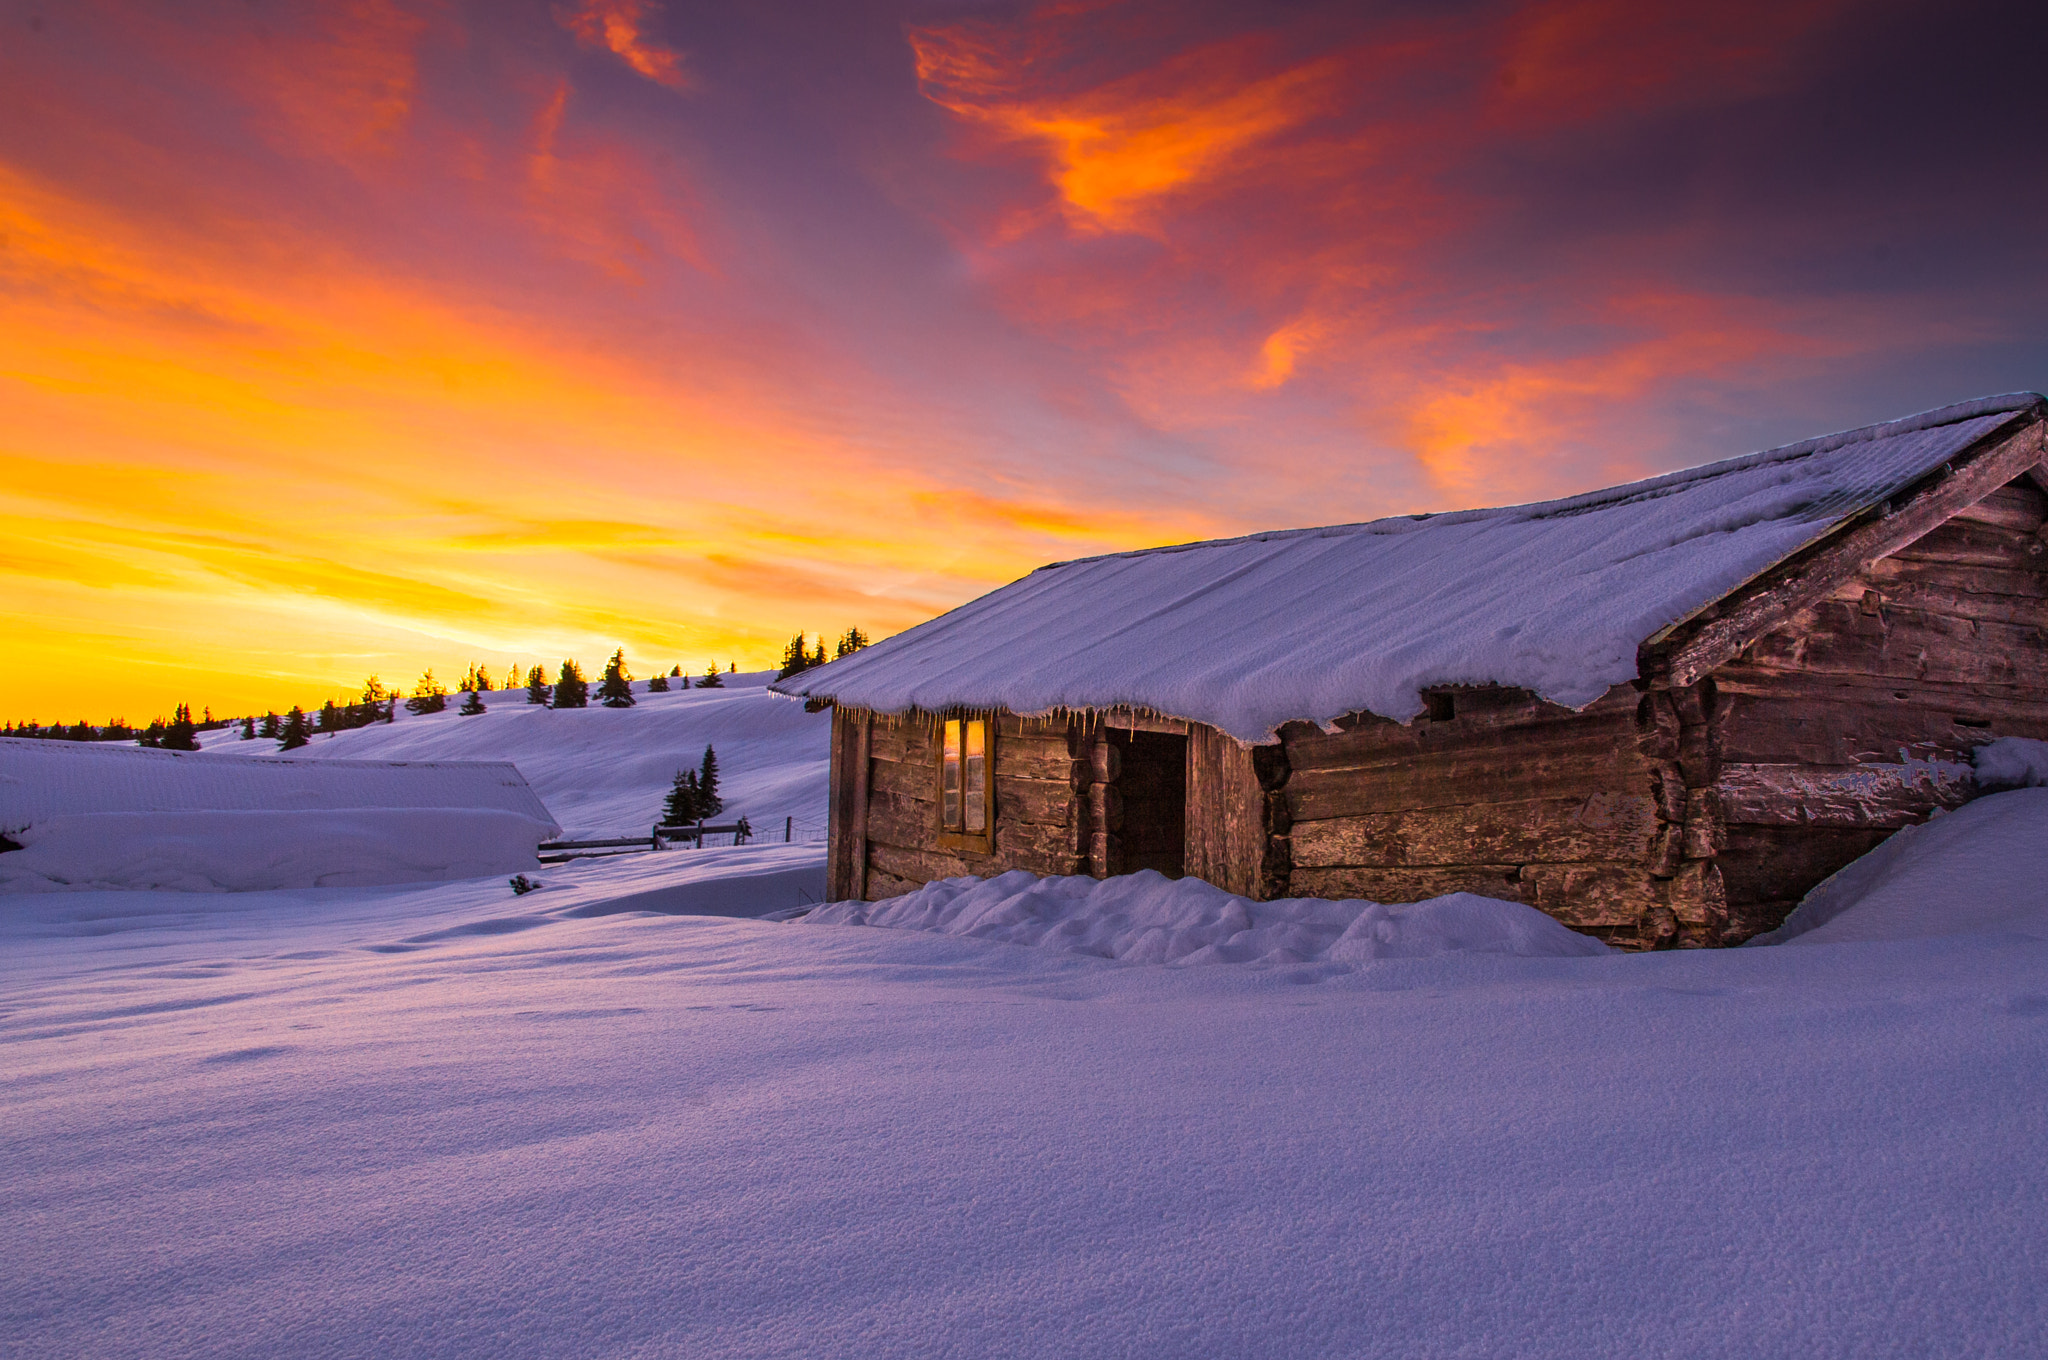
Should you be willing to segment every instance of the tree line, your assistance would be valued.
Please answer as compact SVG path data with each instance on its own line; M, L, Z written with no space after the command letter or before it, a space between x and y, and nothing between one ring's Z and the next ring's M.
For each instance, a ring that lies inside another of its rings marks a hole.
M418 716L446 711L452 694L463 695L457 714L470 717L489 711L483 695L516 692L520 679L516 666L500 690L487 665L472 663L452 690L427 667L408 695L398 687L387 688L375 673L366 678L358 697L348 700L329 699L312 712L296 705L281 715L275 711L233 719L214 719L209 705L196 720L188 704L178 704L169 720L159 717L139 730L118 717L98 726L82 718L77 724L44 726L32 720L0 726L0 737L79 741L131 741L148 748L187 751L199 749L198 734L239 725L241 740L275 740L283 751L306 746L313 737L394 721L399 706ZM522 677L525 704L554 709L589 707L594 691L578 661L565 658L551 680L545 667L533 664ZM800 631L785 647L777 679L784 679L869 646L870 638L858 627L849 627L837 640L835 653L828 655L826 638L819 634L814 650ZM637 703L621 648L615 650L596 683L594 697L601 706L624 709ZM663 693L675 689L724 687L724 676L738 672L734 661L723 671L712 661L701 675L687 678L679 664L647 681L648 692Z

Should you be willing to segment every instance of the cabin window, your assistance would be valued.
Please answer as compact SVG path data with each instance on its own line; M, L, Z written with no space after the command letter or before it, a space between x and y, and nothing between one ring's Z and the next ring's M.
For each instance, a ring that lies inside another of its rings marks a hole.
M965 843L986 840L992 815L989 763L989 725L984 719L951 719L943 724L940 776L942 831L964 839L959 848L986 849L985 845Z
M1427 717L1432 721L1449 721L1454 719L1456 711L1455 700L1452 694L1438 691L1425 694Z

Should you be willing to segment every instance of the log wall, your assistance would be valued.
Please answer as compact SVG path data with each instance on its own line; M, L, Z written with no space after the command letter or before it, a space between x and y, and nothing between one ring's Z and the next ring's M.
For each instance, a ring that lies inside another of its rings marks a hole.
M1681 935L1673 900L1704 891L1698 882L1685 883L1682 840L1688 808L1678 765L1682 743L1677 711L1620 686L1585 711L1575 713L1520 690L1492 687L1441 692L1452 712L1403 725L1371 716L1347 722L1333 734L1302 723L1283 727L1284 766L1268 781L1277 797L1271 836L1285 845L1269 858L1287 865L1286 890L1290 895L1401 902L1462 890L1529 903L1574 927L1624 945L1645 948Z
M1712 674L1723 711L1715 727L1715 778L1710 791L1726 843L1716 860L1724 879L1732 940L1775 927L1808 889L1900 828L1971 797L1970 752L1994 736L2048 736L2048 499L2023 477L1890 555L1865 565L1824 600L1800 611Z

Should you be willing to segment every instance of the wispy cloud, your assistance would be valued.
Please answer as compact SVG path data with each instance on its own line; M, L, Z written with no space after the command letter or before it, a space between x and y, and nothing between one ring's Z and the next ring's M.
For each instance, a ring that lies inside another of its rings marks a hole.
M573 7L561 6L556 9L557 20L586 46L611 51L642 76L680 92L689 86L682 54L648 37L647 27L662 10L656 0L583 0Z

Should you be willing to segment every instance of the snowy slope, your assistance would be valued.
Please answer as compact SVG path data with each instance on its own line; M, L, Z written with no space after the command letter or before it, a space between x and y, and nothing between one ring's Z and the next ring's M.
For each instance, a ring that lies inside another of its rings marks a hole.
M788 691L884 712L1003 707L1021 713L1127 705L1211 724L1246 741L1265 741L1286 720L1328 721L1361 710L1404 722L1420 711L1423 686L1494 683L1525 688L1564 705L1582 706L1637 675L1638 645L1989 435L2042 414L2045 399L2029 393L1990 398L1556 502L1262 534L1054 564L931 621L787 682Z
M2035 933L1671 954L1536 959L1467 954L1337 965L1139 966L922 931L602 913L664 891L744 912L797 901L814 846L706 851L694 882L670 881L688 855L648 856L545 873L547 890L515 900L500 882L256 894L88 893L0 900L0 1351L29 1357L903 1356L1824 1357L2040 1354L2048 1328L2048 1216L2048 945Z
M511 761L538 795L568 836L643 834L655 822L676 771L697 766L707 743L718 751L727 816L747 815L763 834L789 816L814 827L824 824L827 804L829 713L805 714L802 704L768 693L763 687L769 673L725 677L727 688L646 693L644 681L634 683L638 705L629 709L546 709L526 704L523 691L486 693L487 713L464 718L455 711L459 698L440 714L417 716L400 709L395 722L319 737L290 757L432 761ZM242 754L274 750L273 742L241 742L233 730L207 734L208 752Z

